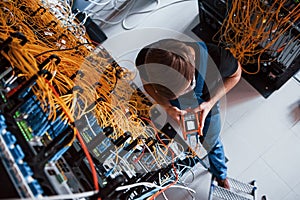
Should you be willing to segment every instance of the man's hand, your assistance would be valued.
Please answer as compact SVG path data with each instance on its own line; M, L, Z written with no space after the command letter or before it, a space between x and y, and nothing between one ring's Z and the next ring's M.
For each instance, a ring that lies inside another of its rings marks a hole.
M166 106L168 107L164 107L168 115L170 115L179 125L180 123L180 117L183 115L187 113L188 112L184 110L180 110L179 108L172 106Z
M201 128L201 134L204 126L204 123L207 116L211 109L212 109L213 105L209 100L208 102L204 102L202 103L197 107L192 110L196 113L200 112L199 113L199 125Z

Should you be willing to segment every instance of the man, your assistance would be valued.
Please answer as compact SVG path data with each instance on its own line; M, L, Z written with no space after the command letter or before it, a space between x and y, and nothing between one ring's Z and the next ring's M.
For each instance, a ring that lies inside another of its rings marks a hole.
M227 168L225 164L225 158L223 146L219 137L221 129L220 115L219 111L218 102L226 93L236 85L241 76L241 68L240 64L229 51L215 45L202 42L192 43L183 42L172 39L165 39L146 46L139 53L136 59L136 64L145 90L156 102L162 106L171 117L179 123L181 117L188 112L200 113L199 118L199 123L203 136L201 139L203 146L208 152L208 156L210 164L210 170L215 177L219 186L229 189L230 187L227 178Z

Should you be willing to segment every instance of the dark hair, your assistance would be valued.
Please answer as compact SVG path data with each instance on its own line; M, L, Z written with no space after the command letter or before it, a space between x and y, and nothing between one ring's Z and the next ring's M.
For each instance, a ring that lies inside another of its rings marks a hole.
M142 78L155 89L158 94L169 99L172 99L176 97L175 93L179 92L184 84L188 81L192 80L195 72L194 61L192 57L191 47L180 41L172 39L165 39L154 43L147 46L140 51L136 60L136 64Z

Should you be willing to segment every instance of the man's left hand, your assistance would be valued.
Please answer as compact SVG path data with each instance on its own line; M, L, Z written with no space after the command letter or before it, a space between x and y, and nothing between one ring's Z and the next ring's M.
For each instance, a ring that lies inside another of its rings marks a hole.
M199 113L199 125L201 128L201 134L204 126L204 124L205 120L207 116L211 109L212 109L213 105L210 101L209 101L201 103L198 107L197 107L192 110L196 113L200 112Z

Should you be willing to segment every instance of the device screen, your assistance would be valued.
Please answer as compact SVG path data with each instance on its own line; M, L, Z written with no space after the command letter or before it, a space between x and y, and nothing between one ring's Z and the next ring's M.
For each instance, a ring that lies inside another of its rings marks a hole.
M193 130L195 130L196 129L195 124L195 122L193 121L186 121L186 127L188 131Z

